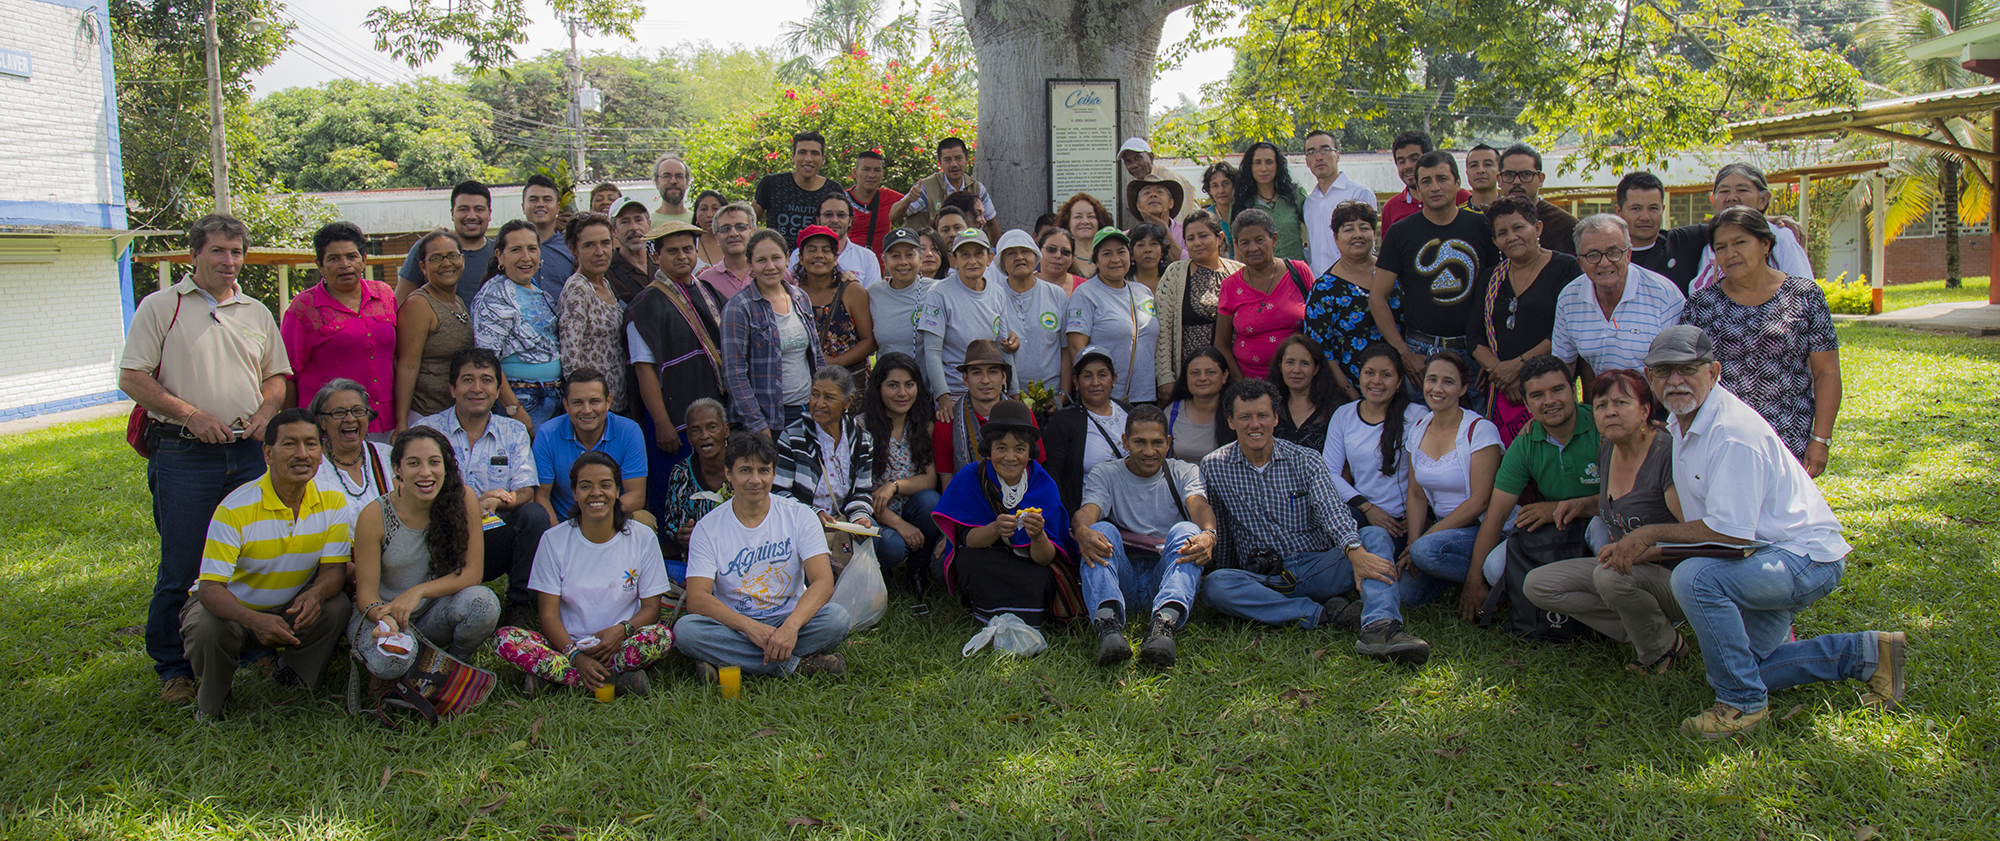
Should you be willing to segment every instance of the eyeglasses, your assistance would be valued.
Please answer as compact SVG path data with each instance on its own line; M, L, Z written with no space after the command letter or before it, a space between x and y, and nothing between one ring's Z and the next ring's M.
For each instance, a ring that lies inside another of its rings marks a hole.
M1329 144L1324 144L1316 146L1308 147L1304 150L1306 155L1330 155L1336 152L1335 148Z
M464 254L460 251L455 250L450 252L438 253L431 254L426 257L426 262L434 264L439 264L462 263L465 259Z
M1510 298L1508 304L1508 315L1505 325L1506 329L1511 330L1516 329L1519 298Z
M740 223L729 225L719 225L714 228L714 231L719 234L723 234L750 230L752 226L748 224Z
M1062 248L1055 246L1043 247L1043 252L1050 255L1069 256L1073 256L1073 249Z
M373 419L375 411L367 407L352 407L347 409L323 410L318 413L319 417L333 420L356 419Z
M1686 363L1677 365L1662 365L1648 366L1646 370L1649 376L1655 379L1666 380L1677 374L1686 379L1693 379L1701 373L1706 366L1699 363Z
M1578 255L1579 259L1586 263L1597 265L1609 262L1615 262L1624 258L1629 254L1629 250L1624 248L1615 248L1605 250L1588 252Z
M1539 170L1517 171L1502 170L1497 174L1498 180L1513 183L1524 183L1541 174Z

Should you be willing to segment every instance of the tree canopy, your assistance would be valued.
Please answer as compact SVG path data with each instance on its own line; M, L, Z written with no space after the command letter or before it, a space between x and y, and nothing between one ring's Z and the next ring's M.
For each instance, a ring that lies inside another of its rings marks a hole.
M438 186L469 179L498 180L506 171L493 163L499 148L492 128L493 108L434 78L394 86L342 79L313 88L296 88L276 92L255 105L256 127L264 145L271 179L289 188L310 191Z

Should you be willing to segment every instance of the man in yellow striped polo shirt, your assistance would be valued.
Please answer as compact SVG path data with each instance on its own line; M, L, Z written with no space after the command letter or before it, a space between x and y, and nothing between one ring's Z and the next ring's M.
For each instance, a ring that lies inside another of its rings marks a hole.
M181 616L183 646L198 679L197 720L210 720L222 713L241 654L248 648L277 648L281 665L316 689L348 619L351 605L343 591L355 517L342 490L315 482L322 455L319 428L303 410L292 408L278 413L264 429L265 475L225 496L210 522L197 581Z

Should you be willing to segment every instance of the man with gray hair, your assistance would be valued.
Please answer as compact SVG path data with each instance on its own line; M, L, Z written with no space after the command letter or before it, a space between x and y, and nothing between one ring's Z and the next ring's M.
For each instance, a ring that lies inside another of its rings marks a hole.
M748 239L755 228L756 208L748 202L736 202L726 206L712 215L710 235L716 237L722 249L723 260L700 272L696 279L706 282L719 293L725 302L751 283L747 250Z
M1686 299L1670 279L1631 263L1631 242L1626 221L1617 215L1607 213L1591 215L1574 227L1574 247L1585 274L1569 283L1558 296L1550 353L1568 363L1582 362L1577 371L1587 388L1596 371L1640 368L1648 345L1662 329L1678 323Z
M654 182L662 203L652 214L651 222L655 226L669 220L675 220L693 223L694 217L692 209L683 206L691 178L691 171L683 161L670 153L655 160L653 171Z
M1793 686L1835 680L1865 680L1864 707L1892 709L1905 697L1906 638L1904 632L1866 631L1789 640L1796 613L1838 588L1851 547L1823 495L1779 436L1757 411L1717 383L1721 370L1710 338L1698 327L1677 324L1658 333L1643 360L1648 385L1672 416L1667 425L1673 444L1673 475L1683 522L1642 526L1599 550L1599 563L1621 571L1640 563L1685 557L1670 576L1674 594L1697 638L1715 702L1706 712L1682 721L1683 732L1711 741L1750 732L1768 716L1769 693Z

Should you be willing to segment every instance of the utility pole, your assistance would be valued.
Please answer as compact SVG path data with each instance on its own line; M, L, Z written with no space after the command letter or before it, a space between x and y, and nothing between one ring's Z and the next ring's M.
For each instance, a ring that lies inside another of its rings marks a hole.
M228 171L223 99L220 71L217 8L216 0L207 0L205 36L207 81L209 90L211 163L215 213L229 214L231 202Z
M571 95L569 106L569 117L573 132L574 160L571 181L580 186L586 178L586 163L583 114L583 76L577 45L577 37L580 21L573 15L565 18L570 40L570 50L565 65L570 77Z

